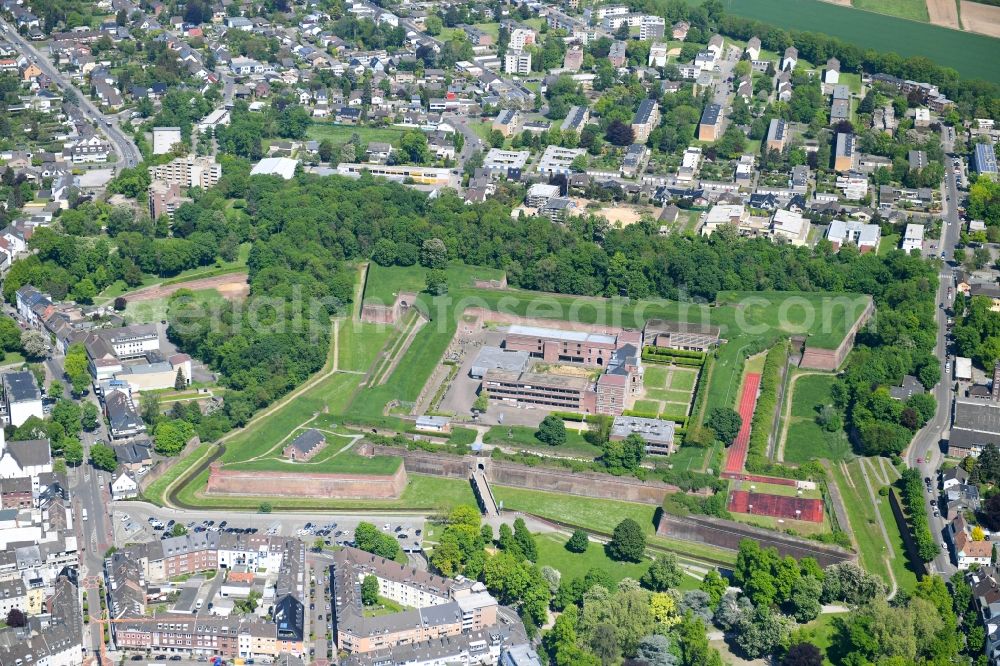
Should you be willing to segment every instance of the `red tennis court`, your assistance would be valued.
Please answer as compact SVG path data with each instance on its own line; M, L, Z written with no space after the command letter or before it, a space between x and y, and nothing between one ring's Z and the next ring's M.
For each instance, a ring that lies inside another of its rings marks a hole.
M760 373L748 373L745 377L742 394L737 410L742 419L740 431L728 451L724 468L724 472L731 473L737 473L743 470L748 450L751 422L757 397L761 377Z
M824 517L824 510L823 501L819 499L809 499L768 494L754 493L748 491L738 490L730 493L728 505L728 510L732 512L788 519L794 519L820 523Z

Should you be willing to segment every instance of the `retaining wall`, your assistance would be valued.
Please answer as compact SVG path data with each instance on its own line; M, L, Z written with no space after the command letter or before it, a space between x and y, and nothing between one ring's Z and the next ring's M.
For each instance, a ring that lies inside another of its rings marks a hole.
M138 481L140 493L144 491L155 481L161 477L175 465L190 456L201 443L199 438L196 434L185 446L180 453L175 456L168 458L162 458L154 462L151 468Z
M212 495L246 495L250 490L254 496L333 498L338 499L397 499L407 486L406 466L400 465L396 472L390 475L372 475L329 473L311 473L307 471L269 471L224 469L220 463L212 463L206 493Z
M867 306L836 349L826 349L811 347L807 341L799 364L802 368L832 371L837 370L843 363L847 355L852 348L857 334L861 327L866 324L873 314L875 309L873 301L869 299Z
M398 447L375 445L370 448L370 454L402 457L408 472L456 478L468 478L478 466L482 466L489 483L511 487L597 498L660 505L668 493L679 492L680 488L669 484L601 474L530 466L504 461L494 460L488 457L460 456L405 449Z
M775 547L782 556L790 555L798 559L805 557L813 557L822 567L845 561L855 561L856 557L853 553L837 547L731 521L703 516L680 517L661 512L657 528L657 534L666 537L707 544L729 550L735 551L739 549L739 542L743 539L751 539L758 542L763 548Z

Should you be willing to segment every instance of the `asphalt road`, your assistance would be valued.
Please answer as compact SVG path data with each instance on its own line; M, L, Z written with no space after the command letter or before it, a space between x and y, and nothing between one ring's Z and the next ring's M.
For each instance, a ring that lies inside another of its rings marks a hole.
M490 149L471 128L466 124L467 118L453 114L444 114L443 119L457 131L463 135L464 139L463 148L457 156L455 161L457 165L465 165L468 160L477 149L485 154Z
M141 160L141 154L136 146L115 123L118 119L104 114L62 73L40 52L29 42L21 37L11 25L5 22L0 22L0 29L6 38L10 40L54 82L64 90L72 90L76 97L78 106L84 114L94 122L109 139L118 157L118 162L125 167L135 167Z
M919 469L922 477L930 477L934 483L932 492L925 491L925 499L929 502L937 497L936 482L938 469L944 457L939 443L947 438L950 427L954 394L954 381L951 374L944 371L948 349L946 321L951 301L948 297L948 289L954 285L952 264L955 258L955 247L959 240L961 224L958 212L959 194L956 181L956 173L951 160L946 158L945 195L942 234L938 248L946 254L941 268L936 301L939 306L936 312L938 328L935 354L941 363L942 379L932 392L937 401L937 411L934 417L915 437L905 455L908 466ZM947 550L942 548L937 558L929 565L934 572L949 577L957 570ZM947 545L944 535L946 527L945 518L929 515L930 528L938 544ZM942 141L946 153L952 149L952 136L950 132Z

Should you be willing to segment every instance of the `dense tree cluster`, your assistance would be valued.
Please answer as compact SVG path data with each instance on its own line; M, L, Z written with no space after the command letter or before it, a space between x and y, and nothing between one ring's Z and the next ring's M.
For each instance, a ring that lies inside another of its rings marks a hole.
M897 482L899 486L919 555L925 561L931 561L939 554L939 548L932 535L928 519L928 513L919 469L911 468L904 471Z
M969 298L959 295L956 299L954 306L956 315L953 333L957 354L971 358L978 366L990 370L1000 358L1000 313L992 311L992 300L986 296L974 296Z

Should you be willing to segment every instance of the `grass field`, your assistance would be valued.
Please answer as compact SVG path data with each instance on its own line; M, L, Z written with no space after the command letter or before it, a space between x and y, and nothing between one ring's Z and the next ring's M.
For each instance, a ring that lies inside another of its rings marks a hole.
M505 510L524 511L541 517L595 530L610 534L618 523L625 518L631 518L641 525L648 534L652 534L654 530L653 522L655 507L648 505L629 502L597 499L538 491L491 485L496 500L503 503Z
M258 421L232 439L227 445L227 450L221 460L225 463L237 463L259 456L270 450L281 440L313 416L325 412L338 415L344 412L364 376L359 372L368 368L392 331L389 327L352 320L342 320L337 323L337 347L339 368L353 372L336 372L321 380L302 395L289 402L268 417Z
M833 465L833 478L840 489L859 551L860 564L868 571L879 574L887 584L891 583L886 560L898 585L904 589L913 589L917 578L906 566L907 559L902 544L902 540L886 498L876 495L877 505L873 505L861 468L862 459L856 459L846 465L847 476L839 465ZM878 522L879 516L883 520L892 550L888 549ZM869 474L873 486L872 490L877 493L879 483Z
M860 46L884 52L895 52L904 56L924 56L936 63L956 69L962 76L1000 82L1000 68L996 68L996 54L1000 44L997 39L876 13L815 0L737 0L727 0L722 4L725 12L754 19L787 29L821 32ZM910 4L917 0L888 0L892 4ZM874 4L885 5L881 0L868 0ZM695 0L688 0L689 4L700 4Z
M349 142L354 135L358 136L363 146L371 142L382 142L389 143L398 148L402 137L406 130L394 127L386 127L378 128L374 127L356 126L314 121L307 130L307 138L318 141L329 140L337 151L345 144Z
M164 505L164 494L168 486L202 460L213 447L207 443L196 449L191 455L178 462L159 478L152 483L143 493L144 498L158 505Z
M162 297L154 299L127 303L124 315L128 323L150 323L168 319L168 310L170 297ZM218 311L226 300L219 292L214 289L194 290L195 297L202 310L209 313Z
M543 443L535 437L536 428L523 426L495 426L490 428L484 436L483 441L488 444L500 445L537 450L544 454L569 456L574 455L590 458L595 458L602 454L602 449L587 442L581 433L573 429L567 428L567 439L564 444L553 447Z
M267 501L277 510L320 509L324 510L381 509L421 509L431 511L445 511L462 504L476 506L476 499L469 483L461 480L410 474L407 486L400 498L395 500L346 500L331 498L309 498L295 499L247 497L207 497L200 494L207 482L207 470L186 485L179 495L183 502L205 508L255 510L262 501Z
M916 21L926 22L930 20L925 0L853 0L852 5L856 8Z
M707 456L712 449L693 446L682 446L679 450L667 458L666 462L673 466L673 469L700 472L704 471Z
M548 565L560 571L564 579L570 580L583 576L591 569L596 568L605 571L616 583L626 577L638 579L644 574L649 565L648 563L633 563L613 561L606 555L602 544L592 542L584 553L572 553L565 548L566 537L550 534L536 535L536 543L538 547L538 557L537 564L541 566Z
M889 234L881 238L878 250L878 255L884 255L899 247L900 239L900 234L896 233Z
M407 267L384 267L372 262L369 267L364 296L364 300L387 304L393 303L398 293L402 291L422 292L426 286L426 277L427 269L419 264ZM471 288L474 279L501 279L504 273L496 269L470 266L453 261L446 270L450 288Z
M817 406L832 404L831 388L836 380L835 375L803 375L795 381L791 398L792 403L784 452L784 461L795 464L800 464L815 458L825 458L835 462L849 458L851 454L851 447L844 431L828 432L816 423Z
M833 477L841 492L854 537L859 549L859 562L865 570L880 575L888 586L890 582L884 558L887 553L886 546L877 522L876 509L871 503L862 477L855 463L854 467L848 465L849 475L845 475L840 466L833 465Z

